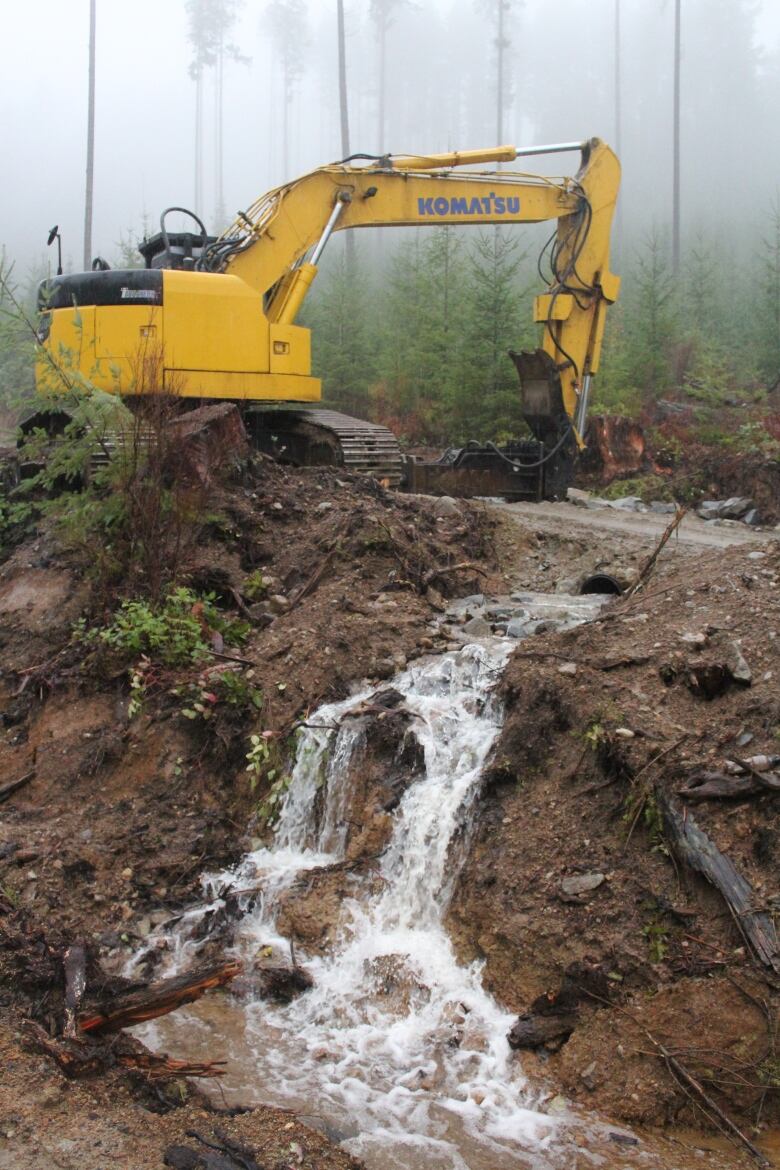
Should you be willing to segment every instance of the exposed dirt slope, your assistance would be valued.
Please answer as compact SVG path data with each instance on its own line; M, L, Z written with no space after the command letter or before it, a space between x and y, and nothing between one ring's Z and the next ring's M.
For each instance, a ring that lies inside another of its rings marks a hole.
M778 1123L778 1066L774 1043L777 975L756 959L719 893L671 855L661 813L665 794L675 794L700 769L721 770L725 759L777 752L780 733L780 676L778 666L780 556L774 548L670 555L641 594L615 603L598 622L566 633L536 637L520 645L502 682L508 717L486 780L476 837L449 918L463 957L484 959L486 985L518 1013L546 1011L540 996L556 997L573 962L576 981L589 983L583 968L601 973L589 989L620 1006L609 1008L585 994L571 1038L521 1055L526 1068L559 1084L574 1099L634 1123L702 1122L653 1050L641 1025L674 1051L743 1125ZM778 906L778 794L767 790L741 800L710 800L687 804L688 813L753 886L755 909L774 913ZM750 667L752 685L719 673L724 663L740 674L739 655Z
M56 947L82 937L96 960L139 941L192 897L202 871L240 857L252 833L262 831L252 817L269 781L252 792L246 770L249 735L265 730L281 768L295 722L323 700L341 698L360 678L387 678L409 659L435 646L429 624L444 595L473 591L491 568L490 523L480 505L445 505L386 492L374 482L319 470L292 472L260 458L239 485L217 491L186 579L195 589L214 592L227 616L249 620L250 634L238 650L215 645L213 660L184 669L150 668L144 712L130 719L129 661L72 638L73 622L84 617L87 629L107 619L113 598L97 590L85 563L59 546L50 529L15 549L0 572L0 783L25 780L0 806L0 934L13 915ZM159 1166L164 1145L191 1126L205 1132L210 1123L198 1102L151 1125L144 1094L138 1104L125 1077L73 1086L21 1039L21 1018L31 1014L56 1031L61 1022L48 1014L13 965L0 965L0 1041L5 1059L0 1105L0 1165L102 1168L108 1159L135 1168ZM235 1120L236 1132L267 1153L269 1166L286 1165L284 1150L293 1139L307 1152L300 1165L346 1167L352 1163L344 1153L322 1154L326 1143L296 1127L286 1136L286 1120L276 1111ZM219 673L227 668L238 678L240 702L228 702L218 689ZM219 702L203 701L210 718L183 716L200 693L217 693ZM480 571L451 567L476 561Z

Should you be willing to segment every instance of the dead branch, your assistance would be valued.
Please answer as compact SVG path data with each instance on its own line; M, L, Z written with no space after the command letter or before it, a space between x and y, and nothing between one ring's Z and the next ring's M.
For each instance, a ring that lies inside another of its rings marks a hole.
M425 573L422 578L420 592L422 592L438 579L450 574L462 571L472 571L484 577L488 575L486 571L474 562L466 561L449 566L437 567Z
M224 1076L226 1061L190 1062L171 1058L164 1054L144 1053L119 1055L117 1059L118 1064L129 1070L143 1073L148 1079L156 1081L189 1077L202 1078L218 1078Z
M2 803L10 797L15 792L31 781L36 774L34 769L23 775L23 776L0 787L0 803Z
M656 797L662 816L666 835L677 857L691 868L702 874L723 896L740 930L750 943L759 959L776 974L780 974L780 951L773 921L770 915L754 908L758 903L753 887L698 826L690 814L683 815L669 796L656 789Z
M225 985L242 972L242 965L234 961L197 968L184 974L164 979L141 990L119 995L102 1010L79 1017L80 1032L104 1035L161 1016L200 998L205 992Z
M654 569L659 556L668 541L678 528L688 511L687 507L677 509L675 516L662 535L655 549L644 564L634 585L626 591L626 596L630 598L635 595L650 577Z
M663 1058L671 1074L689 1098L707 1115L707 1110L714 1116L716 1127L726 1134L733 1143L744 1148L763 1170L772 1170L772 1164L706 1092L697 1080L683 1065L645 1026L632 1012L620 1005L583 987L582 993L592 999L616 1010L632 1022L637 1029L645 1035L659 1056Z
M340 542L336 539L327 551L317 567L308 579L291 600L288 613L300 603L307 595L315 590L336 553L340 547Z

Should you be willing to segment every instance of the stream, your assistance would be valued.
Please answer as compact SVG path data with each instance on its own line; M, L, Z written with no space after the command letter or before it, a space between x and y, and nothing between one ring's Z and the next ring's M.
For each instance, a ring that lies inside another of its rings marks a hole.
M337 942L324 957L297 952L296 957L315 980L312 988L285 1005L254 997L217 996L138 1029L146 1044L197 1060L224 1054L230 1058L222 1087L230 1103L271 1103L295 1109L378 1170L447 1167L469 1170L566 1165L564 1132L575 1122L541 1092L530 1088L505 1038L514 1019L482 988L479 964L459 965L443 922L474 823L482 770L502 724L502 710L494 691L517 638L490 636L468 643L462 649L415 662L387 684L401 693L424 754L424 775L407 788L393 814L392 836L376 865L380 877L343 902ZM236 868L203 877L204 901L186 912L172 929L161 928L129 963L131 974L151 947L165 947L161 972L170 973L195 963L211 922L230 897L239 919L232 949L249 970L259 954L289 959L290 945L276 927L278 896L308 872L345 858L348 763L361 737L361 721L343 716L379 689L375 687L318 709L301 735L290 784L282 802L272 845L248 853ZM560 629L594 617L604 597L525 597L522 618L532 630L542 618ZM591 1164L605 1164L596 1153Z

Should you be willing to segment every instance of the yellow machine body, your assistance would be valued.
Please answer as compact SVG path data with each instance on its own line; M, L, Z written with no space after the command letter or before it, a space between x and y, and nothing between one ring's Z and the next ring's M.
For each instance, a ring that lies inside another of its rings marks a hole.
M197 267L157 269L155 289L127 289L121 282L131 271L59 277L50 283L57 293L42 333L45 351L37 366L40 389L61 388L62 372L107 391L128 396L161 391L197 398L307 403L320 400L320 381L311 376L310 332L294 322L318 269L316 263L330 231L373 226L509 225L557 221L557 277L535 303L535 318L543 327L542 347L556 370L563 409L574 427L584 380L597 371L606 309L618 296L619 280L609 269L610 230L621 175L618 160L607 145L594 138L581 146L581 167L574 178L552 179L522 172L463 170L487 162L507 164L519 155L513 147L439 155L388 157L366 166L331 164L264 195L207 250ZM116 303L99 303L110 284Z

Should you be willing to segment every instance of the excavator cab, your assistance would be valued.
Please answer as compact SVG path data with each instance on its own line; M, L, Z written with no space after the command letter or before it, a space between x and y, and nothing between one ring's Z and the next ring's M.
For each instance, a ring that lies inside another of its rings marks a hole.
M138 249L144 260L146 269L195 269L203 256L207 247L216 242L217 237L209 234L200 218L192 211L179 207L169 207L160 216L160 231L144 240L138 245ZM166 229L166 217L173 212L179 212L188 216L195 221L200 230L198 234L186 231L170 232Z

